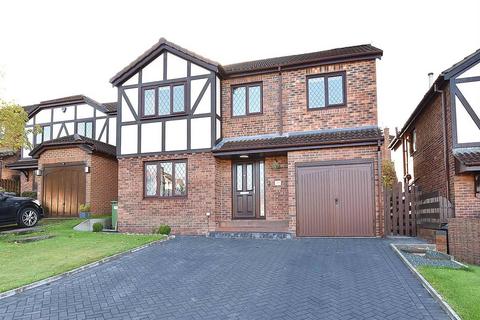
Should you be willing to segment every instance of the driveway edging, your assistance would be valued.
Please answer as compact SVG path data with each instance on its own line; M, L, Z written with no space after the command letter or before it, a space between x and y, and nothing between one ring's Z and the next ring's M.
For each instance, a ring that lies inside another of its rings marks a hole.
M461 320L461 318L447 302L443 298L431 285L416 269L402 254L395 244L391 243L390 245L393 250L400 258L421 283L422 285L429 293L439 304L443 310L447 313L450 318L454 320Z
M73 275L77 273L94 267L120 258L128 254L142 250L155 244L161 243L174 238L174 236L168 236L168 237L145 244L141 246L130 249L101 259L90 263L65 272L60 274L43 279L26 285L22 286L0 293L0 300L11 296L16 295L39 286L51 283L69 276Z

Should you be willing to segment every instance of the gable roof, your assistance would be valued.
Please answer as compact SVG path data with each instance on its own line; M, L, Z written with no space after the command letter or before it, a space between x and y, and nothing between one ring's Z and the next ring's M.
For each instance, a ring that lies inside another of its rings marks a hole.
M400 131L396 136L391 142L389 146L390 149L396 149L400 144L400 139L405 133L411 129L411 127L417 118L423 111L423 110L430 100L435 96L436 90L443 87L446 81L458 74L460 72L470 67L474 64L480 61L480 48L473 53L467 56L447 69L441 72L437 78L432 85L425 94L404 125Z
M229 138L225 138L215 146L213 153L224 154L260 152L268 150L284 150L293 148L302 149L310 149L324 146L369 143L377 144L379 140L383 140L382 131L377 127L372 127L331 129L303 132L293 132L281 134L275 134L252 136Z
M115 86L120 85L161 54L163 50L168 50L179 55L192 60L200 65L225 77L230 77L242 74L275 71L279 68L291 68L311 64L331 63L345 61L380 58L383 54L382 50L368 44L332 49L302 54L292 55L237 63L222 66L217 62L204 57L168 41L164 38L160 38L158 42L110 79L111 84Z
M85 150L90 153L95 152L101 153L109 156L116 157L116 147L112 145L76 134L62 137L44 142L34 148L30 153L31 156L37 158L44 150L60 148L79 147Z
M117 102L102 104L84 95L73 95L75 96L70 96L48 100L42 101L38 104L31 105L23 107L30 117L42 109L47 108L53 107L64 106L83 103L88 104L95 107L101 111L107 113L116 113Z
M277 68L290 68L307 64L312 64L331 63L339 61L352 60L356 60L366 58L378 58L383 55L383 51L369 44L363 44L365 45L360 45L326 50L302 54L293 55L257 60L227 65L223 66L223 70L226 75L231 76L244 73L264 71L274 71L279 69Z
M220 64L216 62L168 41L162 37L158 42L129 64L110 79L110 83L115 86L120 85L156 58L166 49L182 57L192 60L196 63L212 71L218 72Z

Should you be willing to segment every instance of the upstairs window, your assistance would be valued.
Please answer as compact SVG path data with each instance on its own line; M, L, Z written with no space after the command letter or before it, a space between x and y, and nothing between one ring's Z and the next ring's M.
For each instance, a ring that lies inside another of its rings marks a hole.
M145 181L144 182L144 193L145 197L157 197L161 198L178 197L185 197L187 194L187 164L186 160L174 160L176 161L171 161L149 162L145 163L144 170Z
M150 87L143 89L142 100L142 117L148 117L165 116L184 113L186 112L185 107L186 103L185 94L185 84L172 84L170 85L160 86L154 87Z
M91 121L83 121L77 123L77 134L89 138L93 138L93 122Z
M51 127L49 126L43 126L42 128L41 126L41 131L36 134L35 141L36 145L38 145L44 142L45 141L51 140Z
M262 113L262 99L262 85L258 83L254 84L250 84L246 85L236 86L232 88L232 116L242 116L249 115L258 114Z
M339 73L317 76L311 76L307 78L307 99L308 109L317 109L327 107L346 106L346 93L345 86L346 88L345 73L341 73Z

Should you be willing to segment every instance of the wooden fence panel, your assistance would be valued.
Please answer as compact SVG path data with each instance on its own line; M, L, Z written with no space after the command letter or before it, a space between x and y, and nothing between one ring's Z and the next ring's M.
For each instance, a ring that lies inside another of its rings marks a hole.
M385 219L386 219L385 226L385 235L404 236L415 236L416 232L414 207L415 207L414 199L415 199L413 188L408 187L404 192L403 184L400 182L395 184L392 189L385 189L384 195Z
M0 179L0 188L1 188L7 192L13 192L17 194L20 194L20 181L11 179Z

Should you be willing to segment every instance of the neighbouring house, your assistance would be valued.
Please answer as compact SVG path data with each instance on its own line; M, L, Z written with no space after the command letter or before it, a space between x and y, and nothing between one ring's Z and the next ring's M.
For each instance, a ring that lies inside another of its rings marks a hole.
M425 193L437 192L453 209L452 217L448 219L448 245L451 253L464 261L480 264L480 97L480 50L477 51L440 73L394 140L389 144L392 149L402 148L405 182L418 186ZM428 231L423 231L423 235L428 237Z
M12 179L14 180L19 179L19 173L16 171L9 168L8 167L9 164L17 161L18 159L18 152L16 152L8 148L0 148L0 179L4 180L5 179Z
M383 51L370 45L363 45L227 65L223 65L194 53L162 38L154 45L113 77L110 82L118 88L118 110L117 133L119 228L120 232L150 232L161 224L169 224L177 234L201 234L225 232L284 232L299 236L382 236L384 229L382 188L379 181L383 136L377 124L376 60L382 56Z
M83 95L78 95L52 100L44 101L36 105L24 107L30 117L26 128L31 128L38 125L43 130L34 136L31 134L27 137L33 146L32 150L22 149L20 159L7 165L9 169L21 173L21 191L35 191L46 212L47 216L77 216L79 204L86 203L91 204L92 213L100 214L111 212L111 201L117 200L118 181L116 153L116 103L99 103Z

